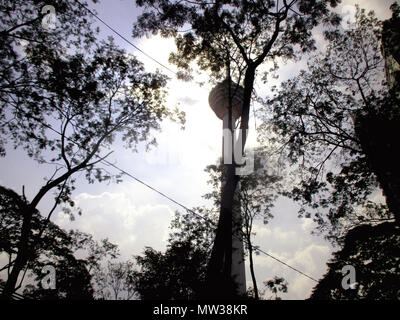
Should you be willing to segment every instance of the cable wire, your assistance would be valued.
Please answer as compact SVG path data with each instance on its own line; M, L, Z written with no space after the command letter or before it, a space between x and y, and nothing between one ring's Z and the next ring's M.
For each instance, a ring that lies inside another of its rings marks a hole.
M122 39L137 50L150 59L170 72L176 75L177 77L178 73L174 71L148 54L144 51L138 47L120 33L112 27L96 14L86 6L83 4L78 0L75 1L80 5L80 6L86 10L109 29L116 34Z
M123 173L140 183L159 194L174 203L186 210L188 212L197 216L210 223L216 227L215 222L199 214L180 203L162 192L151 186L124 170L120 168L106 160L102 160L107 164L113 167L119 171ZM295 271L312 280L318 283L318 280L295 268L270 254L259 248L256 244L252 244L255 250L273 259ZM242 240L239 236L233 235L235 237L239 240Z
M286 266L304 276L318 283L318 280L297 269L277 258L266 252L261 249L257 248L256 250L273 259ZM255 246L254 243L253 246Z

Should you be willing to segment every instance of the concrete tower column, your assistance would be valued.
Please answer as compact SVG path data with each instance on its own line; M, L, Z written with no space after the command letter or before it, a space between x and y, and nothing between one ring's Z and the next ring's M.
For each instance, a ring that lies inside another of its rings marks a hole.
M227 181L227 174L222 174L221 188L222 188L221 210L220 221L218 228L209 270L214 270L210 278L217 282L219 276L230 276L234 279L237 290L235 295L245 295L246 291L245 269L241 214L239 199L239 193L240 182L232 186L236 185L236 190L232 190L231 186L226 185ZM215 87L211 92L209 98L209 104L219 119L223 120L222 161L224 165L234 164L234 150L231 148L240 148L240 155L242 151L235 134L235 120L241 117L243 98L243 88L237 84L228 80L224 80ZM224 197L224 190L230 190L228 194L232 195L233 199L229 197ZM230 122L229 115L233 116ZM229 125L231 121L232 132ZM227 231L231 230L228 235Z

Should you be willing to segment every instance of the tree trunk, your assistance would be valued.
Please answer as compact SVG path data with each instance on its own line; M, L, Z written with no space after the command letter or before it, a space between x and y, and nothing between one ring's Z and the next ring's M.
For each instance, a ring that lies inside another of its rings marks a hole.
M230 298L235 296L234 290L235 290L231 275L232 235L232 212L235 192L240 177L235 174L236 167L234 163L227 165L226 176L226 182L222 189L220 214L217 231L211 256L208 266L206 281L205 298ZM242 155L244 150L247 134L249 115L249 111L255 76L255 66L249 66L246 71L244 83L243 106L241 120L242 140Z
M88 158L79 165L68 171L56 179L42 187L36 195L30 204L27 205L23 213L23 221L17 255L13 268L7 280L0 299L11 299L11 295L15 292L15 289L18 279L20 273L26 265L29 260L30 255L34 252L34 246L29 247L29 243L31 235L31 228L32 218L37 206L43 197L52 189L69 178L73 174L86 166L90 158Z
M23 215L23 222L21 230L21 236L18 249L17 255L13 266L9 276L4 287L1 297L1 299L6 300L10 300L15 290L20 272L22 271L28 261L29 257L29 242L31 230L31 226L32 218L35 208L28 204L25 209Z
M362 148L367 157L367 160L372 170L376 176L386 198L386 202L389 209L393 214L395 219L395 223L400 224L400 170L398 158L398 151L400 147L400 142L398 138L399 120L400 116L396 114L396 120L385 119L386 115L376 114L372 113L357 119L356 131L361 143Z
M259 300L259 296L257 284L254 270L253 253L253 248L252 246L250 237L248 237L247 242L248 242L249 258L249 266L252 279L254 292L255 298L257 300Z

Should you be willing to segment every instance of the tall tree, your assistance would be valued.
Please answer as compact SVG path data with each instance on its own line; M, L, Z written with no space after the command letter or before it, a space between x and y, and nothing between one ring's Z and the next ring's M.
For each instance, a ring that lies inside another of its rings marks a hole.
M400 25L400 5L396 2L391 7L393 17L383 22L382 27L382 42L381 49L385 62L385 70L389 93L374 106L365 110L360 110L357 115L356 122L356 133L359 139L363 151L366 155L367 160L370 170L374 172L386 198L386 202L389 209L394 215L396 223L400 225L400 172L398 164L398 157L394 156L396 151L400 146L397 136L400 119L400 49L398 41L400 34L398 26Z
M114 44L112 39L94 44L93 33L78 3L61 2L57 17L66 25L60 26L51 32L40 30L39 8L34 1L31 6L25 7L19 1L16 7L7 2L8 6L1 13L3 20L11 25L3 29L2 39L6 39L6 45L2 52L2 69L6 72L1 81L2 110L0 114L1 130L3 141L7 140L17 148L23 148L29 156L40 163L47 163L54 166L54 171L24 208L23 220L17 255L12 262L13 266L2 294L2 298L9 298L15 288L18 276L28 262L35 244L30 241L32 237L32 217L39 203L50 192L56 191L55 207L62 202L74 206L70 196L74 188L74 175L79 172L84 172L88 182L109 180L114 177L118 180L120 175L111 174L99 165L111 152L109 150L116 139L121 139L127 148L134 150L138 142L146 142L147 147L155 142L152 138L152 131L159 129L159 122L173 113L164 106L166 77L159 73L146 73L142 64L134 56L128 55ZM25 57L21 59L14 50L15 38L22 37L27 34L36 45L27 47ZM71 15L71 10L80 11L78 16ZM33 21L25 16L27 12L34 17ZM55 208L54 206L47 217L49 221ZM48 43L46 33L53 42ZM69 35L64 32L72 28ZM16 17L9 20L8 16Z
M302 70L298 76L283 83L271 98L264 102L271 107L272 118L266 111L263 116L266 123L271 123L275 133L283 139L284 151L291 165L297 164L299 169L296 173L295 184L286 194L303 204L299 215L313 218L319 225L320 230L327 230L327 237L334 241L339 241L352 227L365 223L377 223L398 218L398 211L381 203L372 201L371 194L378 192L379 172L371 164L371 159L384 155L370 146L368 151L366 140L371 139L375 145L386 141L378 138L380 134L389 138L397 121L397 107L385 83L384 63L380 48L382 24L373 13L357 8L356 24L345 30L338 28L324 32L325 38L328 42L326 50L308 61L308 70ZM260 129L260 137L267 145L269 137ZM384 121L379 121L386 113L386 125L390 130L385 129ZM389 140L396 146L394 134ZM382 159L381 166L386 162L391 159ZM384 192L390 191L381 183ZM380 114L380 118L375 117Z
M254 172L248 175L242 176L238 190L238 196L233 205L240 210L240 221L236 221L233 227L237 234L243 237L244 244L249 260L249 268L253 286L252 293L255 299L259 300L259 292L254 267L254 254L256 253L257 247L253 245L253 237L255 234L253 227L256 220L261 219L265 225L273 218L271 211L282 187L281 183L282 178L274 168L272 161L264 162L268 155L265 150L259 148L255 148L252 153L254 154ZM206 194L204 198L213 200L215 208L218 208L221 195L221 183L224 172L224 165L208 165L205 171L209 173L210 177L208 182L212 187L212 191Z
M248 1L228 0L218 1L198 0L194 1L162 0L136 0L137 5L144 7L144 12L139 18L132 31L135 36L150 32L175 37L177 52L171 55L171 61L184 71L191 72L191 62L196 62L201 70L210 71L213 79L222 79L226 73L224 67L229 66L228 78L232 78L237 83L244 84L243 107L240 128L242 132L242 148L244 148L247 133L250 105L257 68L262 64L268 62L276 62L278 58L287 59L294 59L302 53L315 49L312 29L321 22L338 24L339 17L329 12L328 5L336 6L339 1L310 1L306 0L278 1ZM227 166L226 184L222 193L219 227L209 268L208 284L209 288L208 297L232 296L236 294L230 291L230 275L229 250L224 250L223 243L228 243L232 232L228 222L232 220L232 206L234 195L239 178L235 173L235 164ZM190 29L181 34L182 28Z
M388 86L384 75L392 72L387 52L396 52L396 46L388 47L388 42L396 35L381 33L396 23L397 16L383 23L376 18L375 14L357 7L354 25L345 30L339 29L325 31L325 37L328 42L327 50L309 61L307 71L302 70L298 76L285 82L272 98L265 102L271 105L273 130L284 140L285 155L300 168L295 174L295 184L286 194L304 204L299 213L307 217L313 216L321 231L326 231L329 239L341 245L341 249L335 253L333 258L328 264L329 270L314 289L311 299L395 299L397 293L399 252L397 248L399 243L399 204L398 191L399 181L398 160L394 151L400 146L397 137L399 118L398 88L394 82ZM356 281L351 289L342 286L342 268L349 265L355 267ZM372 196L379 194L380 187L386 199L386 203L374 200ZM398 6L392 5L393 12L398 12ZM271 115L265 114L264 119L271 119ZM382 49L382 36L390 39L384 40Z

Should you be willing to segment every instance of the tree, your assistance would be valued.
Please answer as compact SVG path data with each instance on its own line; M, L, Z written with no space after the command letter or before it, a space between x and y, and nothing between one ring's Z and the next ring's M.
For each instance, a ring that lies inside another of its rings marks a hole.
M23 148L36 162L53 164L55 169L50 177L24 208L24 219L16 257L12 262L13 266L2 294L4 298L10 297L15 288L17 278L27 263L31 254L32 218L37 206L46 194L57 190L55 206L61 203L74 204L70 197L71 193L74 189L74 175L79 172L84 172L89 183L108 180L115 178L118 182L120 175L113 175L99 165L111 152L105 153L116 139L122 139L126 147L134 150L137 143L145 141L147 146L154 144L155 140L151 138L152 130L159 130L159 121L173 114L164 105L166 77L159 73L146 73L141 63L133 56L129 56L115 45L111 39L96 44L89 28L84 34L82 29L90 27L77 2L72 5L73 10L79 10L80 14L69 19L71 6L64 3L66 14L61 9L58 15L72 30L70 36L64 35L64 29L59 28L54 31L57 35L49 38L55 42L48 43L44 31L35 33L40 26L38 18L25 23L25 11L34 16L37 12L34 7L25 7L19 2L13 17L23 16L22 21L3 20L14 25L3 30L3 37L12 39L2 54L4 70L11 73L11 79L16 79L9 83L7 74L2 80L2 106L0 119L3 137L7 136L16 148ZM27 56L23 59L16 58L16 53L12 51L14 38L29 32L32 42L39 36L37 45L27 48ZM8 6L2 15L6 16L12 7ZM55 207L48 214L49 221ZM12 59L7 58L10 54Z
M252 294L257 301L259 298L259 292L255 275L253 256L257 249L253 244L252 238L255 234L253 230L253 225L256 219L262 219L265 225L273 218L271 211L282 187L281 184L282 178L278 173L273 170L273 161L266 163L263 160L269 157L265 150L256 147L252 152L254 155L254 172L241 178L238 190L238 197L234 204L240 211L240 221L236 221L236 225L232 227L238 231L234 233L242 236L249 259L249 267L253 285ZM212 199L214 203L214 207L218 208L221 192L221 179L223 175L224 166L220 163L219 165L211 165L207 167L205 171L209 173L210 177L209 183L212 187L212 192L208 193L204 196L207 199Z
M349 231L345 236L343 248L335 253L328 265L328 271L314 288L310 299L323 300L359 300L363 299L372 300L394 300L399 299L400 267L399 263L400 251L400 228L395 224L389 222L385 222L376 226L366 225L357 226ZM352 287L346 289L342 286L343 276L342 269L345 265L354 267L355 273L355 282Z
M373 12L368 13L357 7L356 24L347 30L334 29L324 32L328 45L326 53L313 58L308 64L308 71L301 71L299 76L284 83L273 98L267 101L272 105L273 116L272 121L276 133L283 136L286 153L292 164L298 163L302 176L297 176L296 185L285 194L304 204L299 213L307 217L313 216L321 231L326 231L329 239L341 245L341 249L334 253L334 258L328 263L329 271L315 287L311 299L395 299L398 280L397 271L399 257L398 246L399 236L398 231L399 215L398 196L399 174L395 150L399 148L397 136L399 115L399 103L396 86L386 87L385 74L385 63L381 48L382 26L392 23L378 21ZM342 288L342 268L347 265L354 266L356 273L355 289ZM378 186L382 189L387 203L375 201L370 197L379 191Z
M9 1L1 1L0 6L1 10L0 35L1 46L0 51L0 93L1 101L0 118L1 124L0 153L3 157L6 152L6 144L11 140L15 146L24 145L30 154L34 154L33 150L26 141L25 132L36 133L37 139L41 138L45 141L45 128L42 124L45 120L45 116L52 112L50 101L37 76L48 64L48 60L57 55L62 55L71 50L79 49L85 52L95 41L95 32L91 27L92 21L76 1L62 1L21 0ZM56 16L54 28L49 29L44 26L48 16L49 7L54 7ZM87 5L86 1L82 1L83 5Z
M367 14L364 9L357 8L355 25L348 29L342 30L338 28L325 31L325 37L328 42L327 51L316 56L308 62L308 71L302 70L298 76L285 82L266 103L271 106L272 117L265 111L263 118L271 123L276 134L284 140L283 149L291 165L298 164L300 175L296 171L295 184L291 190L287 190L286 195L302 203L299 216L312 217L318 224L321 231L327 231L327 237L334 242L340 242L347 231L357 225L367 223L375 224L380 222L394 219L398 214L396 209L371 200L371 194L376 192L380 174L371 164L371 158L382 155L371 148L367 151L365 140L375 135L374 145L383 140L379 138L379 132L385 125L373 116L387 114L386 122L390 117L397 118L396 105L390 95L384 81L384 63L380 48L382 24L375 16L373 12ZM385 193L390 190L380 183ZM396 121L392 121L389 128L395 126ZM390 137L390 130L382 135ZM266 145L268 137L263 136ZM365 129L370 134L364 135ZM265 134L261 128L260 135Z
M24 289L24 295L31 298L38 299L93 299L93 293L92 280L94 271L99 269L103 259L115 259L118 255L118 248L106 239L96 242L91 235L74 230L67 232L46 219L36 210L32 217L32 237L31 242L38 242L31 254L16 290L20 288L27 276L33 280L33 284L28 284ZM6 272L9 277L13 261L18 249L18 241L21 235L21 227L23 223L23 207L27 205L26 200L10 189L0 187L0 254L8 257L8 263L1 267L1 271ZM56 289L46 289L41 286L40 281L43 277L42 272L45 266L53 266L56 271Z
M258 298L256 298L254 288L250 287L247 292L247 294L250 299L263 300L273 300L271 299L280 300L282 299L278 296L279 291L280 292L287 293L288 289L288 282L282 277L274 276L274 278L269 280L263 281L263 289L258 289ZM267 290L274 294L274 296L267 296L266 291Z
M272 292L275 296L275 300L281 300L281 298L277 296L278 292L280 292L287 293L288 289L288 284L285 280L284 278L275 276L273 279L265 281L264 284L266 288Z
M146 247L142 256L135 257L139 270L133 271L132 276L132 283L135 290L142 300L166 299L181 300L187 300L199 298L199 294L203 289L203 284L206 276L207 264L211 251L212 238L214 233L215 223L213 216L210 211L200 208L194 208L201 216L193 215L190 211L183 214L176 212L175 218L171 223L171 231L165 253L157 251L150 247Z
M115 262L107 261L107 267L99 269L94 275L95 289L95 295L98 299L107 300L129 300L133 298L136 293L134 290L133 283L132 278L133 280L134 265L132 261L119 262Z
M155 33L159 32L164 36L173 36L176 42L177 52L171 55L170 60L182 70L191 73L191 62L196 62L201 70L210 72L213 79L222 79L226 73L228 80L232 79L239 84L243 84L243 107L240 126L242 137L242 154L246 139L250 106L257 67L266 62L276 62L278 58L285 59L294 59L299 54L315 49L311 30L321 22L337 24L340 19L329 12L328 4L335 7L338 1L274 1L218 1L212 2L200 0L196 1L136 0L137 4L145 8L133 30L134 37L149 32ZM233 286L221 284L221 281L230 281L230 260L231 250L228 245L231 237L232 204L236 187L239 179L235 172L235 164L227 165L226 182L221 198L221 207L219 225L217 231L213 253L210 262L208 280L209 293L216 297L236 295L227 288ZM183 35L178 32L187 27L190 31L183 31ZM232 130L232 123L228 129Z
M211 247L216 225L216 217L221 191L221 179L224 167L220 163L216 165L208 165L205 170L210 178L208 182L211 186L211 191L203 196L213 201L213 206L209 208L195 208L191 211L183 214L176 212L175 218L171 223L171 231L166 251L161 252L149 247L145 248L143 255L136 257L136 263L141 269L133 272L133 286L142 299L189 299L200 298L204 293L204 283L207 271L207 265L211 255ZM270 211L278 193L280 178L277 174L271 171L271 167L261 163L266 154L257 149L254 163L255 169L254 173L244 177L240 184L239 195L239 205L243 222L238 234L243 235L250 262L250 271L252 275L253 289L251 296L259 299L259 292L254 272L253 255L257 248L252 243L252 238L255 234L252 227L254 220L261 217L266 225L272 216Z
M400 35L399 29L397 28L400 24L400 17L399 15L400 7L396 2L391 6L392 12L392 18L383 22L382 27L382 45L381 49L385 62L386 79L389 89L389 95L382 99L378 105L374 108L370 108L358 113L356 121L356 133L359 138L362 150L366 155L367 161L371 171L375 173L380 186L385 194L387 206L394 216L397 224L400 224L400 173L394 153L400 146L397 137L398 126L400 119L400 84L399 69L400 63L398 39Z

